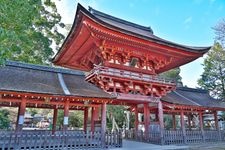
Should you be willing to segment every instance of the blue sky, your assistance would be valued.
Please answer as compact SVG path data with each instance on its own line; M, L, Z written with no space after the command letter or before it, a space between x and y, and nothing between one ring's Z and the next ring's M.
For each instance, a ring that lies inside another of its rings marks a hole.
M177 43L182 44L193 46L209 46L213 45L214 39L214 33L212 29L215 25L225 17L225 0L63 0L56 2L59 12L62 16L62 21L68 24L72 24L76 10L77 2L86 7L90 6L98 10L123 19L139 24L152 27L154 34L160 37ZM181 72L182 80L184 84L190 87L197 87L197 79L199 79L203 69L202 65L203 61L203 57L199 59L181 67Z

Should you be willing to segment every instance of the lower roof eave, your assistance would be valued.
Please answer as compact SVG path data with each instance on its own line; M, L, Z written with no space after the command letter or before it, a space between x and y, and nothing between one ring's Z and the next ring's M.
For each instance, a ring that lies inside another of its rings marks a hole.
M165 101L162 101L163 104L168 105L173 105L171 106L176 107L188 109L197 109L198 108L204 110L213 110L211 109L221 111L225 111L225 108L223 107L215 107L201 106L191 105L179 104L173 103L169 103Z
M46 97L52 97L63 98L67 98L71 99L73 98L80 99L78 98L90 99L91 97L91 99L112 100L116 98L114 97L102 97L92 96L76 95L67 95L63 94L51 93L46 93L48 92L44 93L32 92L22 91L6 90L0 90L0 94L6 94L11 96L16 95L20 97L26 96L25 97L31 96Z

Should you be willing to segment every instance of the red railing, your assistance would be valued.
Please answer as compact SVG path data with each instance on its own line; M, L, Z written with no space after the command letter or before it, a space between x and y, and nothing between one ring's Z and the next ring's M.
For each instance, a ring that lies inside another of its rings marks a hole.
M113 76L126 78L138 80L148 82L152 82L161 83L165 84L176 85L176 82L173 80L161 77L157 75L151 75L140 73L133 72L124 70L117 69L106 67L101 66L97 66L89 73L86 78L88 79L92 77L94 75L108 75Z

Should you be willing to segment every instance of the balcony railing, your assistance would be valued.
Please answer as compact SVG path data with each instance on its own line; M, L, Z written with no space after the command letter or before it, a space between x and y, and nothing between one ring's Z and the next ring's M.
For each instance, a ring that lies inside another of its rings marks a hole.
M157 75L151 75L140 73L139 73L123 70L111 68L101 66L97 66L89 73L86 78L88 79L92 77L94 75L107 75L119 77L131 79L143 81L148 82L152 82L161 83L165 84L176 85L176 84L175 80L164 78Z

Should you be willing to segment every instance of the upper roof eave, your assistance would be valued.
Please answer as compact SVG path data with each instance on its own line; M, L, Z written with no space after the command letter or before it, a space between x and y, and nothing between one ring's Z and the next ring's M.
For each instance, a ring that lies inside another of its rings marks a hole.
M78 3L77 8L77 9L74 21L70 31L68 35L64 41L60 49L57 53L53 58L52 61L55 62L56 62L59 56L62 51L63 47L64 47L68 40L71 36L76 28L77 24L78 24L79 12L81 12L94 21L104 26L109 28L120 32L125 34L140 38L147 40L149 40L171 47L173 47L181 49L185 51L191 52L199 54L203 54L202 55L211 49L211 46L204 47L188 46L175 43L158 37L152 34L152 36L151 37L139 34L126 30L119 28L100 19L90 12L90 11L94 11L98 13L104 14L106 16L112 17L116 20L117 19L124 21L124 22L136 25L136 26L144 28L144 30L152 30L150 27L146 27L129 22L112 16L105 14L96 10L92 8L88 8L91 10L89 11L82 6L82 5ZM152 31L148 31L150 32Z

